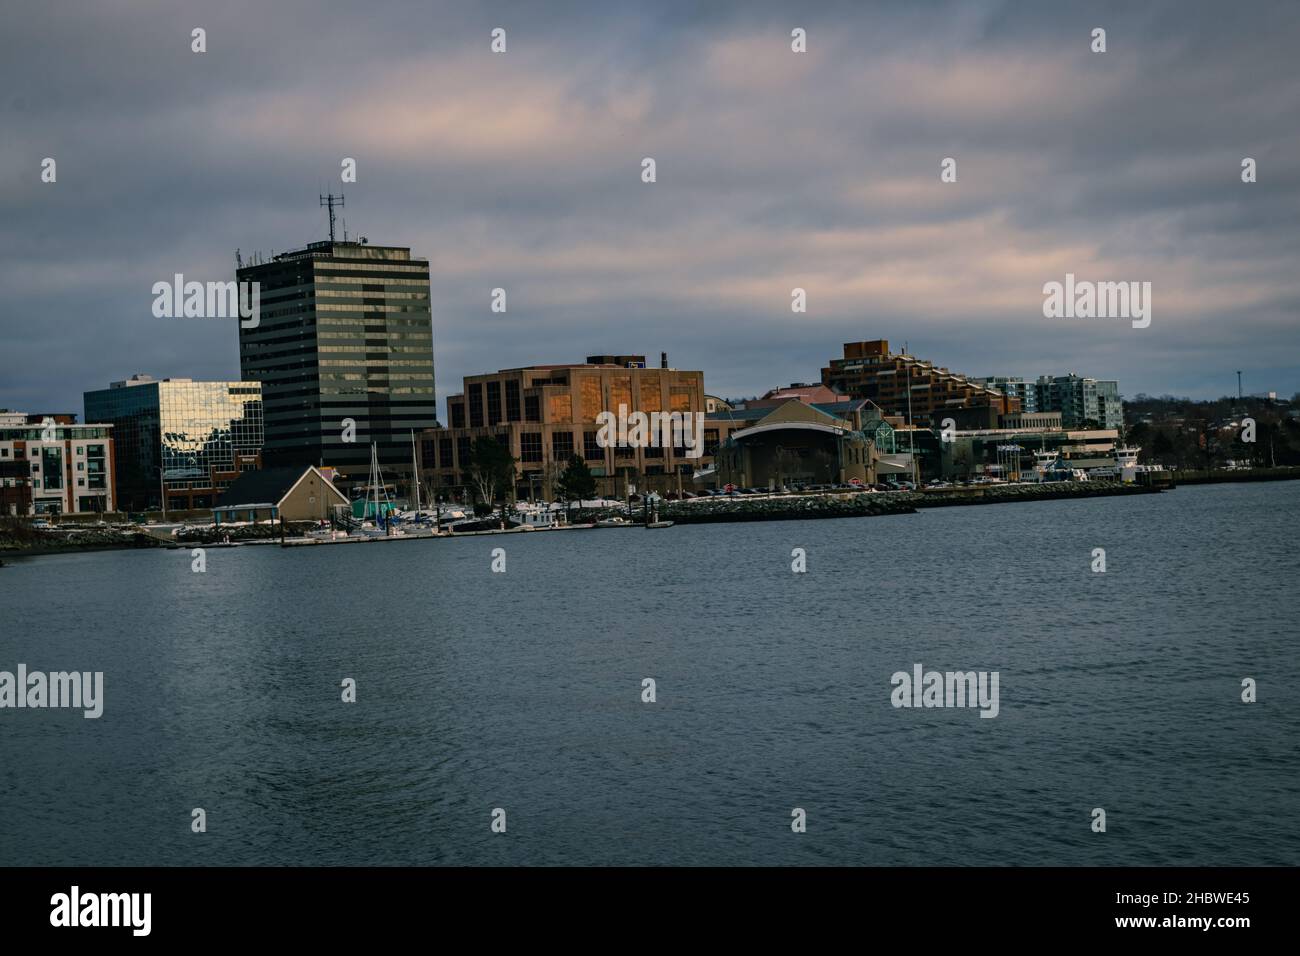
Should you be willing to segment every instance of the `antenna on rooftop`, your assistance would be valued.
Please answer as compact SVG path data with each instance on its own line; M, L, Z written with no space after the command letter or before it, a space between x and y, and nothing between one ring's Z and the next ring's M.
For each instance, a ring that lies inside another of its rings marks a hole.
M335 215L334 210L336 205L341 208L345 205L343 195L335 196L332 193L320 196L319 206L328 207L329 213L329 231L331 244L335 241Z
M239 247L237 248L235 253L237 265L237 269L242 268L243 264L241 255Z

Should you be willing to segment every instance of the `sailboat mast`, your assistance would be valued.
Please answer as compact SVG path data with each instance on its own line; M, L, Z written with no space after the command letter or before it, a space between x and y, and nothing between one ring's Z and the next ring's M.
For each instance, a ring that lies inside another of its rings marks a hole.
M411 429L412 459L413 470L412 474L415 487L416 499L416 504L415 511L418 519L420 508L420 487L417 457L415 441L413 429Z

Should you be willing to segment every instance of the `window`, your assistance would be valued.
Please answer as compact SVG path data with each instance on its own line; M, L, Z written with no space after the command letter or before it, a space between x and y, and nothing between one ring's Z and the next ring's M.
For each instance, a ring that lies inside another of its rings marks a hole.
M571 395L567 393L549 394L548 401L549 422L567 424L572 422L572 402Z
M604 460L605 454L605 450L598 443L599 431L586 431L584 434L584 458L587 460L595 460L599 461Z
M574 454L574 437L572 432L555 432L551 434L552 444L552 460L557 463L567 463Z
M663 410L662 405L660 385L660 374L657 372L641 374L640 381L640 410L648 412Z
M482 393L482 383L473 383L468 386L467 393L467 400L469 407L470 427L481 427L484 423Z
M449 437L439 438L438 445L438 454L439 466L444 469L449 469L454 467L452 456L453 444L453 440Z
M506 416L506 421L515 422L521 421L520 386L519 380L508 380L505 384Z
M540 397L536 394L525 395L525 420L529 422L541 422L540 409Z
M589 422L595 421L598 415L602 410L602 400L600 380L598 376L592 375L579 377L580 411L580 421Z
M501 383L497 381L491 381L486 384L487 408L487 425L497 425L502 419L501 410Z
M542 461L542 437L540 432L523 432L521 436L521 462L534 463Z
M62 449L57 447L43 446L40 452L47 489L61 489L63 485Z

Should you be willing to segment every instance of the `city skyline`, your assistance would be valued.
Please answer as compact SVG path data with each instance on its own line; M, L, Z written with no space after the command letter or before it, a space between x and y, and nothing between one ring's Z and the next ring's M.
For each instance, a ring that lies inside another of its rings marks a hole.
M2 404L12 408L76 410L82 390L136 372L218 381L240 377L234 323L152 317L150 286L179 272L203 281L234 279L234 253L283 251L328 237L319 192L346 193L348 231L429 259L439 415L464 376L567 359L594 349L669 355L675 367L704 369L709 392L735 398L806 380L845 342L882 337L970 376L1088 375L1120 381L1122 394L1235 395L1238 368L1247 393L1300 391L1300 345L1290 331L1300 293L1293 225L1300 206L1299 146L1285 4L1253 4L1247 17L1211 3L1039 10L1028 4L825 6L807 13L762 5L704 11L670 3L654 16L562 5L544 14L516 4L457 14L454 28L439 29L451 7L312 5L324 29L300 50L276 39L300 31L301 8L224 7L33 13L0 38L6 69L6 141L1 149L5 300L0 317L10 359ZM1154 317L1148 329L1110 320L1044 318L1042 286L1071 274L1090 281L1151 281ZM31 58L50 47L65 54L57 72ZM1259 182L1240 182L1241 158L1257 160ZM1090 30L1108 29L1107 53L1089 50ZM489 32L507 29L507 53L491 53ZM790 51L793 27L807 30L808 53ZM791 289L806 289L807 313L791 313ZM957 159L957 182L939 181L944 157ZM190 30L207 30L207 52L191 52ZM507 313L490 311L494 288L509 293ZM41 182L43 158L58 160L57 181ZM343 159L356 159L357 182L339 180ZM641 182L645 156L657 159L656 182Z

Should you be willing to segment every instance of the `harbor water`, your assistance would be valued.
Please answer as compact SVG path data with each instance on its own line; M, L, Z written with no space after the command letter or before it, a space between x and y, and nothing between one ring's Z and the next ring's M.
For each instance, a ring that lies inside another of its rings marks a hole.
M93 720L72 709L0 708L0 864L648 864L1029 865L1300 864L1300 663L1294 593L1300 577L1300 482L1182 488L1165 494L941 509L890 517L577 531L393 542L367 547L244 547L209 550L199 572L189 550L121 551L11 559L0 572L0 670L103 672L103 716ZM891 674L924 670L998 672L1000 701L994 720L971 708L893 707ZM795 807L806 812L806 833L791 831ZM1094 808L1105 809L1106 832L1093 832ZM506 833L492 832L496 808L505 811ZM1242 702L1245 679L1255 681L1256 702ZM356 702L343 702L345 678L355 680ZM203 809L207 832L193 832L194 809Z

